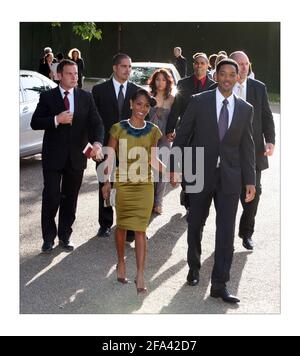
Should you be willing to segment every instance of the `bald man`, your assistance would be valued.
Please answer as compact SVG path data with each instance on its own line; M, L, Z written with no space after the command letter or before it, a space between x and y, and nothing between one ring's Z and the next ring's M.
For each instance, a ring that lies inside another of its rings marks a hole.
M254 246L252 238L254 231L255 223L255 219L262 190L261 183L261 172L269 167L268 162L268 156L272 156L275 146L275 130L272 112L269 105L267 92L265 84L259 81L248 77L250 62L247 54L241 51L237 51L230 54L230 58L236 61L239 67L239 74L238 81L234 87L234 93L254 106L253 128L253 137L255 145L256 157L256 194L255 199L248 203L245 202L245 189L241 194L241 201L243 208L243 212L240 220L239 229L239 236L243 241L243 246L248 250L253 250Z

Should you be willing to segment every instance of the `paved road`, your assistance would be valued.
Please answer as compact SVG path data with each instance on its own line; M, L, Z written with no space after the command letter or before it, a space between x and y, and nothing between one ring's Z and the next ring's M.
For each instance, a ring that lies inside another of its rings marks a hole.
M229 289L240 297L242 302L239 306L230 306L209 297L210 276L213 262L214 238L214 220L215 216L213 206L205 229L203 241L203 263L200 286L190 287L185 284L187 271L186 256L186 225L184 209L179 205L179 188L173 189L169 188L165 198L164 215L153 218L147 232L149 239L146 277L150 293L144 298L137 296L133 281L135 273L134 243L126 247L128 277L131 282L125 286L116 282L115 263L115 251L113 235L106 240L95 237L98 228L97 217L97 183L93 163L89 162L85 175L78 202L78 210L72 240L77 247L72 254L67 254L57 247L51 255L40 255L41 239L40 220L42 181L41 160L40 155L21 160L20 193L20 313L74 314L121 313L215 314L222 313L280 313L280 201L279 168L280 147L277 143L275 154L271 161L271 168L264 172L262 180L263 190L255 237L255 251L251 253L243 249L240 238L236 238L234 259ZM275 114L278 141L279 143L279 115Z

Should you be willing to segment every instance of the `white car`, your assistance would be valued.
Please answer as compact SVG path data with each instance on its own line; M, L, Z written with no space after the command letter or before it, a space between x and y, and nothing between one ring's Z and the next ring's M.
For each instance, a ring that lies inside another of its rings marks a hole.
M36 72L27 70L20 70L20 107L19 105L20 113L20 157L24 157L36 154L42 152L42 144L44 132L43 130L39 130L35 131L31 129L30 124L32 116L39 101L39 97L41 92L54 88L58 85L46 77Z
M170 63L152 62L132 62L132 69L130 77L130 80L136 84L141 86L148 90L149 90L149 88L148 83L147 85L148 80L154 72L155 70L163 68L167 69L171 74L173 78L174 82L176 88L178 82L181 78L180 74L179 73L174 65ZM176 94L176 90L175 88L174 94Z

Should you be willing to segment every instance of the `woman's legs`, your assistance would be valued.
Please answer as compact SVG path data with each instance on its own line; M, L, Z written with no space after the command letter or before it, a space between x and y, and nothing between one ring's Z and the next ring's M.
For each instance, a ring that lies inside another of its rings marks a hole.
M126 275L125 258L125 248L126 234L126 230L122 229L121 229L117 227L116 230L115 234L115 238L117 254L118 261L117 266L117 278L120 279L125 279Z
M136 280L136 284L138 291L145 288L144 277L144 271L146 255L147 243L146 236L145 232L135 232L135 245L136 261L137 271Z

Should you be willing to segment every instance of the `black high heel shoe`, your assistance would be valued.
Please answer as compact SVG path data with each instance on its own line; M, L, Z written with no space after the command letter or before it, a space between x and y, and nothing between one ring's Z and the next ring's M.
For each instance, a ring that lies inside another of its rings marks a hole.
M128 280L125 276L125 278L118 277L118 263L116 266L117 278L117 280L119 283L126 284L128 283Z
M147 289L146 287L140 288L137 287L137 283L135 278L134 282L136 286L137 292L137 294L146 294L148 290Z

